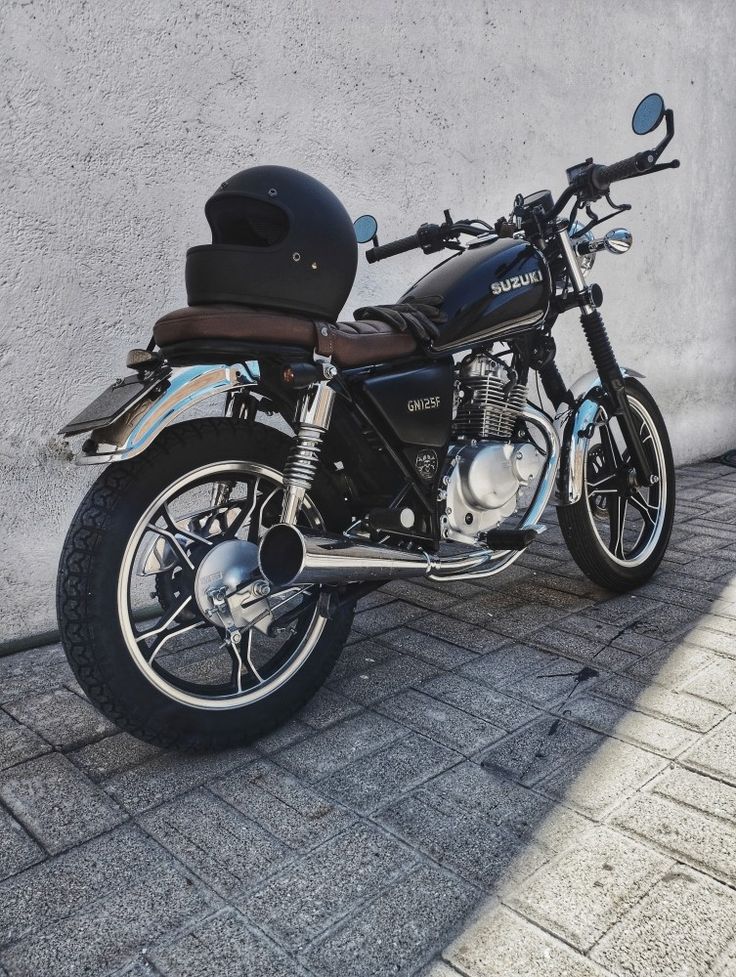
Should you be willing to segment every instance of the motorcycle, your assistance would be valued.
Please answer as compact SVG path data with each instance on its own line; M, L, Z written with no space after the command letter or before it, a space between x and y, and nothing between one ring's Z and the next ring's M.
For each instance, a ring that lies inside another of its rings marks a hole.
M567 187L556 201L548 190L517 196L511 214L492 224L478 218L423 225L410 236L380 246L376 221L368 214L354 223L369 264L415 249L452 253L415 283L395 305L362 310L353 323L328 322L233 304L197 304L158 320L150 347L128 354L130 371L61 431L66 437L86 433L78 462L107 465L82 502L66 537L58 577L58 619L67 658L89 699L118 726L145 740L180 750L219 749L259 738L297 712L323 684L349 636L357 600L386 582L405 578L443 582L486 579L509 568L546 528L541 516L552 501L570 554L590 580L613 591L628 591L652 577L668 546L676 500L673 461L665 423L639 372L618 366L601 314L602 290L586 280L598 252L625 253L633 237L621 227L596 238L594 228L630 208L611 201L612 184L680 165L657 162L674 134L674 115L656 92L642 100L632 117L633 132L645 136L665 122L667 132L657 146L608 166L587 160L567 170ZM553 328L560 314L578 312L595 368L568 388L556 366ZM225 415L172 422L216 395L225 395ZM530 401L532 375L536 374L555 413ZM604 200L612 211L601 217L592 208Z

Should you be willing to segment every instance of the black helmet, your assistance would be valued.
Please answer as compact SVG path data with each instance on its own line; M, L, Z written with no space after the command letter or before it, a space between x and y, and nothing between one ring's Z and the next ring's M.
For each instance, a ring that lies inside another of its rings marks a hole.
M358 254L356 237L350 217L338 198L320 182L297 170L276 166L258 166L240 172L224 182L206 204L205 213L212 231L212 245L195 246L187 252L186 283L189 304L236 303L293 311L334 321L347 299L355 278Z

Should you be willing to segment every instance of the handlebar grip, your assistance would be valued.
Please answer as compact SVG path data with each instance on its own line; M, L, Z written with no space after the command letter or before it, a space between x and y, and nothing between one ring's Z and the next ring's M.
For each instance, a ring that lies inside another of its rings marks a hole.
M605 191L612 183L640 175L647 171L655 162L655 158L651 153L641 153L607 166L603 165L597 165L592 168L591 175L591 180L595 188L600 191Z
M369 264L421 247L417 233L405 238L396 240L387 244L378 246L370 249L366 252L366 258Z

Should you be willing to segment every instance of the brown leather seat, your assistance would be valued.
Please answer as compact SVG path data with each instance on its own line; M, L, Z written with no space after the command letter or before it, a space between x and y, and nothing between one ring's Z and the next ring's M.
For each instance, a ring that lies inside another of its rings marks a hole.
M377 321L362 321L326 323L288 313L282 313L233 305L198 305L170 312L156 322L153 332L156 343L165 354L167 348L191 343L216 345L218 341L263 343L313 349L326 356L330 355L336 364L346 368L372 364L407 356L416 350L416 342L410 334L396 331L388 324Z

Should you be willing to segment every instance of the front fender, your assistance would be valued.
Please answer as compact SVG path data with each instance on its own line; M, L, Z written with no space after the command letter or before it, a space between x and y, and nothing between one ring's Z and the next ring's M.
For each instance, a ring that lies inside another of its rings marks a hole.
M172 368L165 381L165 388L154 397L144 398L107 426L93 429L91 437L75 460L80 465L99 464L130 459L146 450L161 432L181 415L212 396L231 392L257 385L260 374L257 361L231 365L198 365Z
M590 371L576 380L570 389L576 405L572 408L564 404L555 417L555 425L561 446L556 503L559 506L576 504L582 496L586 458L590 439L600 408L600 403L597 392L602 384L596 371ZM643 378L644 375L630 368L622 368L621 372L624 377Z

